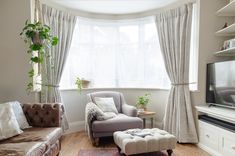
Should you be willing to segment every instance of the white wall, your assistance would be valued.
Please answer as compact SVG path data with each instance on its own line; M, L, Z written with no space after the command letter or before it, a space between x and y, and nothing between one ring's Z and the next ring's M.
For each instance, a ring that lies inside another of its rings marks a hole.
M19 35L25 23L26 19L30 19L30 0L1 0L0 3L0 103L11 100L18 100L22 102L29 102L34 101L34 96L30 95L27 95L26 90L25 92L27 81L27 73L29 69L30 65L29 64L29 60L24 42Z
M18 100L22 102L31 102L35 100L33 95L28 96L25 91L27 80L27 73L30 67L28 63L28 54L27 56L25 45L19 36L19 34L23 26L26 19L30 19L30 0L1 0L0 5L0 48L0 102L11 100ZM223 39L214 35L214 32L220 29L223 25L225 21L232 21L226 18L215 16L216 9L217 10L226 4L227 0L201 0L200 5L200 10L199 53L199 91L191 93L192 97L193 105L200 105L205 103L205 95L206 63L218 60L222 60L222 58L217 58L213 56L213 52L219 50L219 47L222 45ZM123 92L127 102L130 104L135 104L137 97L146 93L147 92L151 92L151 103L149 106L149 110L153 110L157 112L156 119L158 125L160 125L164 114L165 105L169 91L164 90L126 89L114 89L117 91ZM84 113L86 101L86 94L90 92L98 91L100 90L84 90L81 95L76 90L72 90L68 91L62 91L62 95L68 117L69 122L76 127L76 123L83 123L84 119Z
M231 22L231 18L217 17L214 13L223 6L227 4L228 1L224 0L200 0L199 3L199 10L200 8L199 17L199 55L198 78L199 76L198 83L199 81L198 91L191 93L193 107L195 105L201 105L205 104L205 97L206 75L206 65L207 63L225 59L225 60L229 58L219 58L214 56L212 52L218 51L223 42L224 38L218 37L215 36L215 32L221 28L225 22ZM66 91L62 91L62 95L65 105L67 111L68 119L71 124L72 129L79 125L82 126L84 119L84 112L86 101L86 94L90 92L100 91L98 90L90 90L92 89L83 91L81 95L76 91L72 90ZM115 89L115 91L119 91L123 93L126 99L128 104L135 104L137 97L146 93L147 92L151 92L151 103L149 109L157 112L156 119L156 125L160 127L164 114L165 106L167 99L168 95L168 91L164 90L155 90L135 89L137 90L131 89Z
M226 60L230 59L226 57L214 57L213 53L220 50L220 48L223 44L223 41L227 38L215 36L215 32L219 30L224 26L225 22L232 23L232 20L234 23L234 18L223 17L219 17L215 14L217 10L218 10L227 4L228 4L228 1L224 0L200 0L200 9L199 30L199 49L198 76L198 83L199 85L198 90L200 91L192 93L192 101L194 105L201 105L205 104L206 88L206 64L208 63L225 60Z

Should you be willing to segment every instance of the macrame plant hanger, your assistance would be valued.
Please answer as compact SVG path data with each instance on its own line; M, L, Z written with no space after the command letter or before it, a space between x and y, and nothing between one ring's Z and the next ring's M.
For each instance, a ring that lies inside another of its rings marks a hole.
M41 4L40 0L35 0L34 13L34 23L41 22L39 23L44 24L44 22L42 16L42 2ZM36 84L34 85L39 85L41 86L37 88L41 88L39 94L38 93L39 98L39 100L38 98L39 102L42 102L41 97L43 93L42 94L43 84L42 79L43 79L42 77L43 67L41 63L38 63L37 68L38 77L40 77L40 81L38 80L36 80ZM37 55L39 56L40 55L39 51Z
M42 16L42 9L40 0L35 0L34 13L34 22L37 23L35 22L39 22L43 23Z

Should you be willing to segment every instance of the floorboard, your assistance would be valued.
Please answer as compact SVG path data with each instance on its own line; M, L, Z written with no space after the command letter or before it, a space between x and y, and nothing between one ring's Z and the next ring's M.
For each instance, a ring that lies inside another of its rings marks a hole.
M115 147L115 144L114 144L112 139L110 138L106 138L101 140L100 147L95 147L91 144L87 135L85 132L75 132L77 133L73 133L65 135L62 138L62 148L60 156L77 156L78 153L80 149L85 149L104 148L111 148ZM176 149L174 149L174 152L176 156L211 156L206 152L199 148L195 145L191 144L177 144Z

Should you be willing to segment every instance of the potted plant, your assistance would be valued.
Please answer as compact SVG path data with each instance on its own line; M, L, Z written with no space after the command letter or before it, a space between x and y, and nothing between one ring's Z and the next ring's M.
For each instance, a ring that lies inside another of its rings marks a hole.
M54 36L51 35L50 31L50 27L46 25L44 25L40 22L33 23L29 23L28 20L25 22L25 26L20 34L20 35L24 40L24 41L28 46L27 54L28 52L30 55L30 63L38 65L38 73L37 73L39 76L42 72L40 66L45 58L46 57L50 57L50 55L48 51L47 50L53 46L57 45L58 41L58 38ZM33 77L34 77L36 73L35 72L33 67L28 73L29 78L29 82L27 86L27 90L30 91L32 90L33 86Z
M81 90L84 88L88 88L90 81L88 80L86 80L82 78L81 79L78 77L77 76L75 83L77 87L77 88L81 94Z
M148 93L147 93L143 96L139 96L137 102L136 101L137 107L137 108L142 109L145 111L147 110L147 107L145 106L147 106L149 102L149 98L150 94Z

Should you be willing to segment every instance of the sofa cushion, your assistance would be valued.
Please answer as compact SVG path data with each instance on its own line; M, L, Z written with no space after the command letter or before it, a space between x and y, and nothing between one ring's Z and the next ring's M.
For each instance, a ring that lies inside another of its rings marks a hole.
M6 104L0 104L0 140L3 140L14 136L22 133L22 132L17 121L16 117L12 108L8 103L4 103Z
M18 123L21 129L24 129L31 128L31 126L29 126L29 124L26 118L20 103L17 101L13 101L8 103L11 104L12 107Z
M1 144L0 142L0 156L36 156L43 155L43 154L46 150L46 144L42 142L23 142L21 143L9 143Z
M118 114L117 117L112 118L107 120L101 121L94 121L92 124L92 128L93 132L112 132L125 130L135 128L141 128L143 127L143 123L142 119L141 119L137 117L132 117L122 114Z
M44 128L35 127L27 129L26 129L22 134L11 138L4 141L5 142L0 142L0 144L5 143L13 143L30 142L44 142L48 144L49 145L55 144L58 139L62 136L62 129L60 128Z

